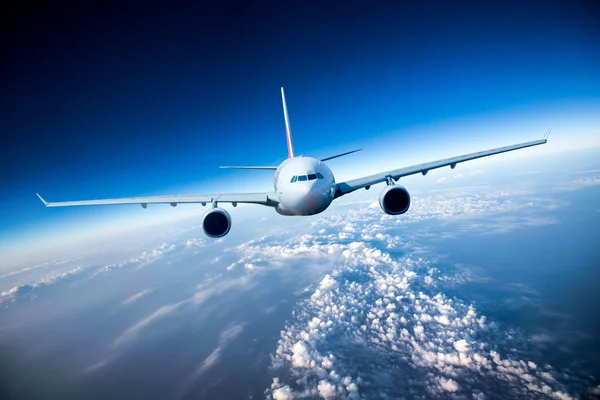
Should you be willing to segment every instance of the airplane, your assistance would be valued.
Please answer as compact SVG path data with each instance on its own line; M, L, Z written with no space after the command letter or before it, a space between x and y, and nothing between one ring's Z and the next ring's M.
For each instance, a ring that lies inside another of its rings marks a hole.
M220 168L274 171L274 191L259 193L174 195L57 202L48 202L40 194L36 194L46 207L130 204L140 204L144 209L149 204L169 204L174 207L181 203L200 203L203 207L210 203L213 207L206 211L201 219L204 233L211 238L220 238L228 234L232 225L231 215L225 210L217 206L221 203L229 203L236 207L238 203L257 204L274 208L277 213L287 216L306 216L318 214L326 210L334 200L347 194L363 188L369 190L371 186L385 182L386 184L379 196L379 204L383 211L390 215L400 215L406 213L410 207L411 199L409 192L402 186L395 184L401 177L417 174L425 175L431 170L448 166L453 170L458 163L547 143L551 128L548 129L543 139L472 153L383 172L343 182L337 183L331 170L325 162L340 157L360 151L361 149L351 151L320 159L295 155L284 90L282 86L281 92L287 141L288 158L278 166L224 166Z

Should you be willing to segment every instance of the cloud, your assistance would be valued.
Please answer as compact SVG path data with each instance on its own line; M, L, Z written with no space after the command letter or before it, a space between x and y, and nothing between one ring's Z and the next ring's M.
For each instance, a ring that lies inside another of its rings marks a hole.
M205 245L206 243L206 239L204 238L190 238L185 241L184 245L188 247L201 247Z
M449 392L456 392L459 388L458 384L453 380L451 379L445 379L441 376L438 380L441 388L446 391Z
M147 289L135 294L122 302L122 305L129 305L134 302L149 294L150 294L155 290L153 289Z
M561 187L564 190L569 191L573 191L578 190L589 187L600 185L600 176L587 176L589 177L584 177L576 179Z
M168 317L177 312L182 312L189 311L200 306L213 296L237 286L247 286L250 282L250 277L244 277L240 279L225 279L214 281L208 281L198 287L198 289L194 295L184 300L166 305L160 307L150 314L125 330L118 338L113 341L112 347L115 348L132 343L139 335L144 330L158 321Z
M33 284L25 284L16 286L6 291L0 293L0 305L7 305L10 303L23 299L32 299L37 291L49 285L74 278L79 276L84 272L85 268L80 266L64 272L57 272L43 278L39 281Z
M186 301L183 301L163 306L160 307L154 312L127 329L116 339L114 341L112 345L114 347L118 347L131 342L136 339L140 332L158 320L163 318L169 315L185 306Z
M461 339L459 340L454 342L453 347L460 353L468 353L469 347L469 345L465 339Z
M258 269L259 268L255 265L251 263L245 263L244 267L245 269L250 271Z
M325 380L321 380L318 385L317 388L319 394L322 398L327 399L333 399L336 395L336 385L332 384Z
M486 217L485 223L463 222L458 225L459 232L474 231L485 233L498 233L511 231L524 225L539 226L560 223L555 218L528 215L490 219L490 215L531 210L538 212L551 210L564 206L565 203L551 198L540 198L529 191L517 190L497 190L470 188L460 188L446 191L432 191L413 197L411 207L408 212L400 217L394 217L382 214L377 201L368 200L367 206L350 208L344 213L333 213L319 217L310 225L320 227L314 231L317 236L322 239L323 248L294 247L272 247L273 252L282 251L278 260L283 264L290 257L296 258L320 255L322 250L330 251L332 255L337 251L334 246L328 247L328 243L344 242L352 239L371 240L371 232L385 234L397 228L427 220L439 220L446 221L453 218L469 218ZM142 268L151 264L170 254L193 249L200 251L209 243L216 244L215 240L208 242L205 237L183 237L175 243L163 242L153 248L119 261L108 263L98 268L97 264L82 264L70 270L58 272L52 271L37 281L28 282L0 293L0 304L7 304L24 297L30 297L42 287L67 279L88 279L109 273L113 270L131 267ZM259 239L247 242L235 250L247 254L248 259L241 259L229 265L229 270L235 270L238 266L242 268L247 264L248 269L259 268L265 264L265 260L255 260L249 252L253 248L259 247L271 239L266 236ZM575 185L591 185L600 181L600 177L578 179ZM45 271L55 265L51 263L27 267L23 271L37 269ZM439 237L451 238L457 234L455 224L452 232L447 232ZM180 233L196 232L200 226L182 229ZM56 266L75 261L71 258L66 261L55 261ZM309 234L303 241L313 240ZM364 226L364 221L369 221L369 226Z
M84 371L84 373L92 373L107 366L114 358L113 356L104 359L94 364L87 367Z
M206 371L216 364L219 360L222 349L220 346L212 351L209 356L206 357L198 367L195 373L195 377L199 377L203 375Z
M100 275L105 275L116 269L131 267L138 269L142 268L155 262L182 247L182 244L189 242L187 239L184 243L176 244L163 242L150 250L146 250L133 256L114 262L107 263L99 267L97 263L90 262L88 265L80 265L66 271L60 271L52 270L53 267L59 266L73 261L82 262L81 257L77 258L73 258L63 261L55 261L24 269L16 273L39 269L37 268L49 271L44 276L35 278L37 281L30 283L16 286L9 290L0 293L0 304L8 304L24 298L32 298L37 292L45 287L58 283L76 279L80 281L94 278ZM7 278L14 274L7 274L0 279Z
M286 386L273 390L272 395L274 400L285 400L292 399L293 397L291 388L287 385Z
M83 257L73 257L70 259L66 260L46 262L39 264L34 265L30 267L26 267L21 269L9 271L0 276L0 280L7 278L11 276L17 275L32 271L38 269L48 269L75 261L79 260Z
M205 358L185 380L178 390L176 398L182 398L191 387L195 381L205 374L206 372L219 363L222 353L231 341L235 340L243 331L245 328L245 324L241 323L236 325L232 325L219 335L219 342L215 349Z
M331 215L316 221L312 226L316 234L307 234L285 241L267 240L237 247L244 264L259 258L265 267L293 257L320 257L335 262L336 268L322 277L295 307L294 316L281 332L277 347L272 356L272 367L281 373L272 387L266 390L267 397L288 396L283 398L397 398L408 394L412 397L439 397L446 393L478 399L500 392L511 398L530 398L541 394L557 398L571 398L565 382L575 382L577 378L526 358L528 339L525 335L505 326L498 330L498 323L488 321L472 304L448 293L450 288L465 281L460 269L440 271L434 258L427 257L411 240L392 235L390 228L397 223L380 214L372 216L368 207L356 211L362 218L350 211L345 216ZM349 235L333 244L335 226L347 228L350 223L353 229L345 229ZM363 239L368 230L368 239Z
M273 399L276 400L289 400L293 399L293 392L289 385L281 386L280 382L278 377L274 377L270 390L267 390L267 392L270 392Z
M458 173L452 176L453 181L454 180L458 180L463 179L469 177L481 175L486 173L486 171L484 170L474 170L476 171L471 171L467 173L463 174L464 173ZM448 180L447 176L443 176L438 179L437 179L436 183L442 183Z
M464 218L458 225L474 230L485 230L487 226L469 225L471 219L503 213L533 210L550 210L563 204L551 199L540 199L526 192L504 190L479 193L441 193L415 197L410 211L401 217L392 217L382 213L377 202L340 213L327 213L313 219L309 233L297 236L262 237L227 250L223 257L233 254L239 257L220 278L202 285L193 296L158 308L126 329L112 344L116 349L133 342L145 330L154 324L203 304L215 294L249 283L249 279L229 279L233 275L259 275L275 268L287 268L293 260L328 262L336 266L301 294L293 315L281 332L273 357L273 368L280 368L283 382L277 379L266 394L273 398L315 397L332 398L432 397L446 396L450 391L457 396L481 398L492 389L514 397L551 396L568 396L565 384L571 378L546 365L538 365L523 351L512 351L526 347L527 339L510 328L496 329L474 305L452 294L451 288L467 279L455 271L440 271L435 259L420 245L413 224L423 221ZM187 240L174 244L164 243L156 248L121 262L104 266L97 273L106 273L115 268L134 266L159 259L168 253L204 245L203 241ZM244 327L232 326L221 333L219 344L196 366L182 392L196 379L219 363L224 346L240 334ZM497 219L498 226L517 226L528 223L549 223L542 218L528 216L524 219ZM124 301L128 304L148 294L143 291Z

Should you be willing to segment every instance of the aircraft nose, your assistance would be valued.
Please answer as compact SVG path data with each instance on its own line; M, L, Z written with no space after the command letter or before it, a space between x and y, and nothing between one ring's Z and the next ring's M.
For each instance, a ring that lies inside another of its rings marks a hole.
M320 194L309 190L304 194L303 198L303 202L308 208L312 209L315 204L320 201Z
M323 211L323 209L327 207L323 194L319 191L314 189L313 185L307 184L300 188L296 193L296 197L297 201L295 205L295 210L298 214L303 215L311 215Z

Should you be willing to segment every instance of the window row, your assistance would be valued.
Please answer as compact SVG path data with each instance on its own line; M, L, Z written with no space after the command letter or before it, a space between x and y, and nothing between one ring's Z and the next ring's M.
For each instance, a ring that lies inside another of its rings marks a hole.
M297 176L292 177L290 182L293 183L299 181L306 181L320 179L324 179L323 175L318 172L314 174L303 175Z

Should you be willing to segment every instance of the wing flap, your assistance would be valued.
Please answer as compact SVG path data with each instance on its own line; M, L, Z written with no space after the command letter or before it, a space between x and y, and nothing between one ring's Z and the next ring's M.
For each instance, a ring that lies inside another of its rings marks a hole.
M420 173L424 175L431 170L448 166L454 167L459 163L511 151L539 145L547 143L548 132L543 139L492 149L463 155L421 164L411 166L395 170L393 170L339 183L337 185L335 198L362 188L383 182L389 177L396 180L402 177Z

